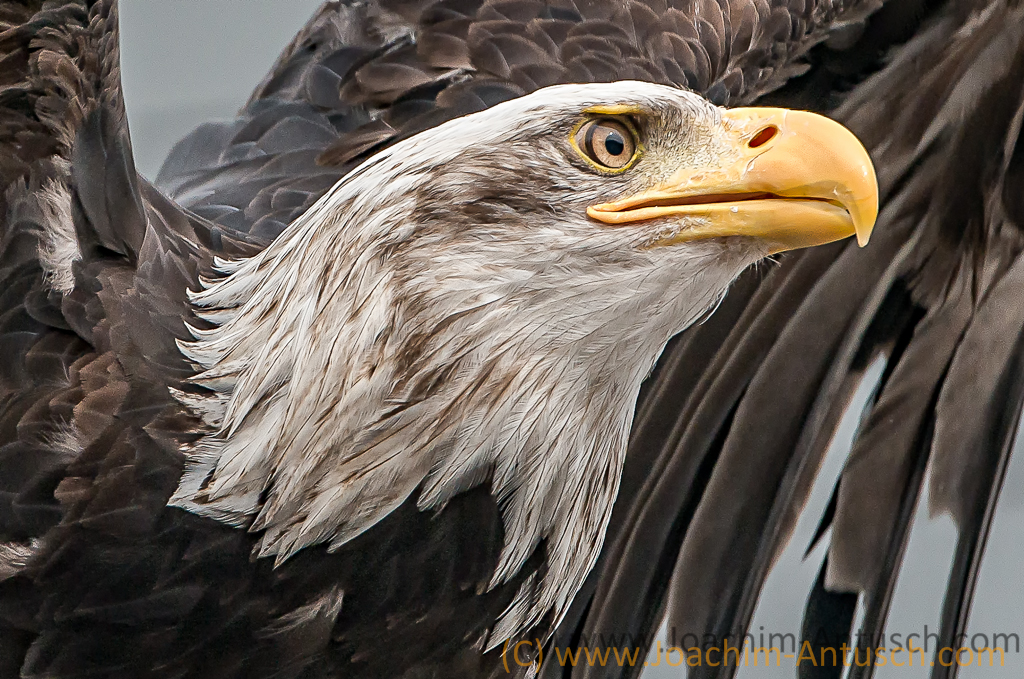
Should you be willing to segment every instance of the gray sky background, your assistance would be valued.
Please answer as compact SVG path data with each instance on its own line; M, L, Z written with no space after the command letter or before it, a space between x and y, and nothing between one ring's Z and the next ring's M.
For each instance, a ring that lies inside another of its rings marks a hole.
M149 178L153 178L172 144L200 123L211 119L232 117L269 69L279 54L320 4L321 0L122 0L120 6L122 79L136 159L140 171Z
M321 2L317 0L121 0L122 77L137 164L143 175L153 178L171 145L204 120L232 117L281 51ZM753 632L798 633L805 594L819 569L823 552L821 547L804 560L803 553L829 498L833 484L841 470L861 408L881 370L880 364L870 375L838 433L791 542L768 579L751 628ZM969 634L1015 633L1024 636L1024 535L1024 456L1018 452L1011 461L978 584ZM920 503L890 616L888 634L936 631L946 576L955 547L956 529L949 517L928 517L925 503ZM960 679L999 679L1024 676L1024 653L1010 653L1003 668L975 667L961 669ZM741 679L794 677L793 659L777 669L749 668L740 671ZM889 667L876 670L877 679L926 678L931 668ZM645 679L671 679L683 674L663 663L645 673Z

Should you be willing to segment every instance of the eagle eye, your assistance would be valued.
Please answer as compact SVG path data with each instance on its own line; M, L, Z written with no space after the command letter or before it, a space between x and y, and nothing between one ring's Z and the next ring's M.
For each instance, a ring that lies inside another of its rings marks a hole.
M638 155L639 144L633 126L620 119L604 117L587 120L577 129L573 137L574 146L585 158L600 169L606 171L623 171L631 165Z

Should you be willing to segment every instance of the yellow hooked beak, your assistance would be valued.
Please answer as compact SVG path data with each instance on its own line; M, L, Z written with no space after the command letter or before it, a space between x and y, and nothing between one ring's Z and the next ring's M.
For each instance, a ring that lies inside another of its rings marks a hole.
M861 247L867 243L878 213L878 192L876 176L869 155L854 135L839 123L810 112L769 108L739 108L724 112L723 122L736 156L720 167L699 172L689 168L679 170L669 181L656 188L609 203L588 207L589 217L613 225L677 216L691 217L687 228L664 239L664 244L730 236L748 236L767 242L772 253L822 244L855 235Z

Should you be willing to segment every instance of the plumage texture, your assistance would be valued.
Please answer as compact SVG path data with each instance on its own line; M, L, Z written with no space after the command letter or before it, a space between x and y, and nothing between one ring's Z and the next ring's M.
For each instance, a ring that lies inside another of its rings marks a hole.
M743 277L713 316L672 342L640 398L621 485L602 556L552 642L563 647L594 633L650 635L665 606L676 629L723 634L747 626L775 554L784 546L846 401L872 357L888 361L821 533L829 536L829 557L807 603L806 630L827 629L836 645L850 638L856 590L863 596L865 630L879 631L887 612L913 507L927 476L934 510L951 512L960 532L940 633L945 643L961 632L1021 405L1019 289L1022 76L1021 7L1010 0L847 2L712 0L639 3L446 0L442 2L327 3L284 53L235 122L203 125L172 152L156 181L162 191L198 216L181 212L134 175L116 76L116 36L109 2L0 6L0 214L5 215L0 263L0 371L0 603L0 676L76 676L97 667L114 676L266 676L395 676L484 676L505 673L496 654L481 655L484 638L452 638L447 629L473 629L500 616L524 583L516 578L484 595L505 540L498 505L481 489L456 496L436 518L408 503L336 553L306 548L274 570L270 559L249 560L259 538L167 506L185 467L180 445L193 443L200 423L181 412L167 387L186 391L193 371L173 342L193 340L184 323L207 329L183 300L202 274L214 276L210 254L230 259L257 253L358 163L414 133L552 83L632 78L691 87L718 104L763 101L832 111L863 139L876 160L885 200L873 243L863 251L844 243L788 255ZM576 667L571 676L635 676L639 669ZM67 194L80 252L65 246ZM400 645L380 643L393 628L407 630ZM342 587L349 580L379 583L373 592ZM76 280L91 281L66 294L69 262ZM543 677L564 676L553 662L539 669ZM541 566L540 549L521 573Z
M485 483L502 506L505 540L488 589L506 582L520 571L542 540L546 540L545 572L521 591L488 640L488 649L564 611L595 559L615 495L632 412L640 385L669 338L710 310L738 274L768 251L751 239L657 247L669 226L595 230L585 206L688 167L707 172L723 157L733 158L717 110L690 93L629 81L597 88L562 86L453 121L379 153L348 175L255 259L217 265L225 278L190 296L199 317L215 326L192 331L197 340L180 344L184 354L204 370L189 382L209 390L177 396L216 431L193 445L189 467L171 503L261 533L259 553L282 563L298 550L324 541L335 550L370 529L412 496L422 511L439 511L459 493ZM607 100L632 102L649 110L644 169L614 177L575 167L563 157L578 112Z
M806 605L804 639L837 647L859 631L868 639L883 632L914 507L927 474L933 510L951 512L960 534L949 578L938 646L949 645L965 630L974 584L1021 406L1016 362L1017 304L1007 302L1021 243L1015 159L1019 156L1021 14L1015 2L928 4L894 3L868 23L860 40L866 47L896 36L894 50L863 83L844 94L843 53L821 48L810 74L770 98L826 108L841 100L835 115L863 138L879 168L884 207L871 246L860 253L840 247L796 254L764 280L724 339L711 338L732 373L711 366L685 399L698 417L683 418L661 448L631 449L621 496L643 499L617 507L610 535L623 536L606 544L607 571L597 578L596 595L582 632L642 631L661 601L666 567L675 569L668 617L676 632L724 634L746 628L775 555L783 548L851 391L874 356L886 356L888 366L859 431L835 496L817 532L828 536L827 561ZM652 568L650 553L635 557L631 551L644 544L657 544L663 560ZM842 668L802 668L802 676L839 676ZM861 594L864 617L860 629L851 629L857 598ZM643 465L636 487L629 484L631 464ZM978 351L981 337L1001 349L990 353ZM954 676L955 670L936 664L934 677ZM854 677L870 676L874 668L854 668ZM647 606L636 606L638 590L649 596ZM660 405L653 395L645 407L657 412ZM679 494L685 482L697 492ZM633 436L644 432L640 418ZM781 384L788 398L777 399Z

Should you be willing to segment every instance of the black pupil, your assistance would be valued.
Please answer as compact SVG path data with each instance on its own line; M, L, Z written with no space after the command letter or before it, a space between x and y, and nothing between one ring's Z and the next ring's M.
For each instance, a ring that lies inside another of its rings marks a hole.
M606 151L613 156L617 156L623 153L625 149L625 142L622 136L617 131L610 131L604 142Z

